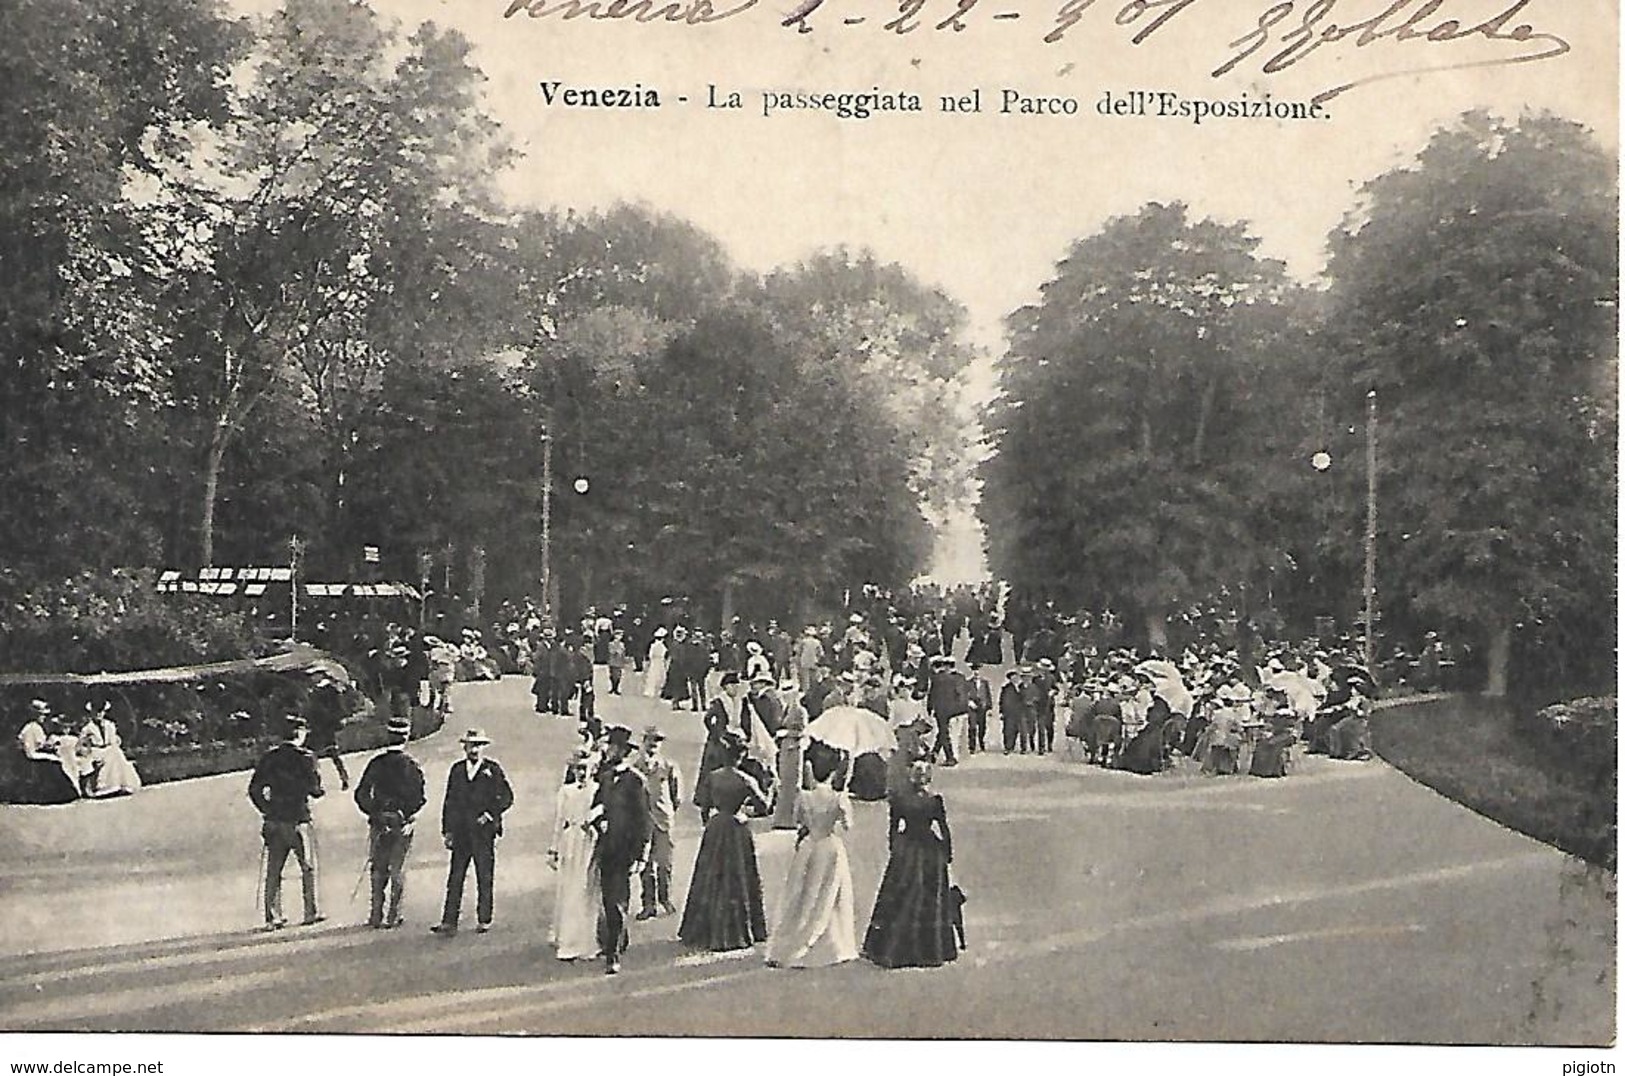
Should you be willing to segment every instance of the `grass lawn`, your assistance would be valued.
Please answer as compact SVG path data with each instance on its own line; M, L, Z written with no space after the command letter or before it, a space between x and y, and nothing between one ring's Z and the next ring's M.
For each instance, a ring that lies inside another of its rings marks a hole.
M1371 718L1374 745L1378 754L1414 779L1500 823L1608 869L1617 869L1617 758L1587 759L1574 750L1561 750L1522 730L1513 708L1503 701L1464 696L1378 710Z

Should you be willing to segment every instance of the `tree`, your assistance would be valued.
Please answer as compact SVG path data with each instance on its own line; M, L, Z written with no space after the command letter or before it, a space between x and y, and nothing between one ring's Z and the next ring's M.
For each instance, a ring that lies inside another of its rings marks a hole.
M1612 159L1577 125L1548 115L1528 116L1514 124L1478 112L1435 134L1416 160L1365 185L1360 206L1332 237L1329 334L1343 358L1335 374L1360 396L1375 388L1380 406L1381 568L1386 604L1413 615L1473 626L1488 654L1487 692L1506 693L1516 633L1580 618L1606 625L1594 644L1611 651L1612 618L1590 614L1614 603L1616 534L1617 174ZM1347 399L1345 415L1365 402Z
M986 418L994 453L982 467L984 494L980 512L989 532L993 569L1019 587L1079 603L1108 604L1139 613L1151 644L1166 644L1165 618L1169 607L1248 580L1279 557L1280 544L1268 518L1255 511L1260 461L1276 438L1260 434L1277 421L1267 405L1291 356L1292 342L1284 315L1288 290L1280 264L1257 257L1257 242L1242 225L1189 220L1185 206L1152 204L1076 243L1035 306L1018 311L1010 318L1010 348L1000 364L1000 395Z
M977 353L965 338L967 316L963 307L944 292L921 283L900 265L881 262L872 252L837 248L818 253L796 265L770 273L762 283L762 296L786 330L811 355L841 364L853 383L882 402L911 462L911 484L915 494L938 516L967 497L971 421L964 404L962 377Z
M162 307L162 278L145 254L139 223L120 196L127 183L150 178L164 141L153 132L223 116L228 72L243 36L211 0L20 0L8 6L0 54L0 82L13 89L0 104L0 237L4 282L0 289L0 499L7 505L0 536L9 563L49 574L150 559L162 530L162 486L147 468L163 441L154 407L163 400L163 377L170 341Z
M201 562L213 561L215 505L227 450L257 409L276 393L295 393L303 400L324 449L329 514L324 527L330 557L348 539L343 490L361 418L379 387L385 365L404 351L460 347L479 353L492 345L477 334L479 298L489 297L494 239L487 179L508 160L506 148L478 107L479 72L468 64L468 43L425 23L407 41L364 6L329 0L294 0L259 24L255 48L239 71L231 118L223 125L177 133L163 188L148 194L152 243L179 264L175 289L184 295L186 359L175 368L176 394L198 418L201 483L198 548Z

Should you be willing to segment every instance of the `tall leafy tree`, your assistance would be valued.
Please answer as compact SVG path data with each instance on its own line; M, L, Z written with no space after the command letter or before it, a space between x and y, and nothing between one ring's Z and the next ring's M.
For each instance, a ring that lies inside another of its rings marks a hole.
M188 271L177 274L177 291L185 293L186 362L175 366L176 394L197 417L200 464L199 560L213 560L215 505L226 452L256 410L276 394L294 393L303 403L324 451L328 510L323 529L329 558L350 539L343 489L360 429L388 362L404 352L450 349L489 350L492 342L477 332L479 299L489 294L495 239L486 179L507 161L507 150L478 105L479 72L468 63L468 43L427 23L405 40L367 7L338 0L293 0L259 24L255 48L239 69L230 121L189 135L170 159L165 187L151 196L155 243L170 246Z
M916 495L938 515L966 499L973 422L965 404L963 376L977 354L966 338L967 314L962 306L941 290L925 285L900 265L880 261L872 252L838 247L815 254L796 265L768 274L761 292L787 330L811 356L841 365L847 377L882 403L911 460L911 482Z
M7 505L0 537L8 562L46 573L67 573L88 564L140 563L154 556L162 531L162 421L153 406L161 401L170 337L163 311L162 278L146 253L139 224L120 194L133 177L150 177L165 141L153 133L169 126L218 120L226 112L227 74L244 37L211 0L21 0L7 6L0 46L0 130L0 497ZM59 540L66 531L77 535L70 547Z
M1518 637L1589 648L1611 662L1616 585L1617 175L1615 163L1580 126L1548 115L1529 115L1514 123L1474 112L1435 135L1414 161L1366 184L1359 207L1332 239L1329 335L1341 358L1337 379L1352 388L1345 415L1359 415L1365 392L1375 388L1379 404L1380 579L1384 605L1402 614L1470 629L1487 655L1489 693L1506 693Z
M1171 606L1253 578L1279 556L1280 546L1270 517L1257 508L1257 466L1275 419L1258 398L1277 388L1291 342L1284 316L1288 288L1281 264L1258 257L1256 240L1243 225L1191 220L1185 206L1152 204L1076 243L1035 305L1010 318L1010 348L1001 362L1000 394L987 419L993 453L983 466L982 508L995 572L1032 592L1135 612L1154 646L1166 643L1165 617Z

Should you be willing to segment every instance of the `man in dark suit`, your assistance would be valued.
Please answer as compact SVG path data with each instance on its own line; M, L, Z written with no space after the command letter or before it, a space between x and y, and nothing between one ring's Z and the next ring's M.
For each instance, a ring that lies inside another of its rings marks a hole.
M1024 736L1024 731L1030 719L1027 714L1027 705L1023 690L1023 673L1018 667L1007 671L1007 681L1001 689L999 707L1003 737L1003 754L1008 755L1019 747L1021 754L1026 754L1031 745L1030 734Z
M535 698L535 712L544 715L557 712L552 709L554 698L553 674L555 645L553 628L545 626L532 649L530 657L533 680L532 692Z
M594 805L600 812L596 825L599 835L596 855L602 899L602 915L599 922L599 943L606 962L606 975L619 974L621 958L629 943L626 925L630 904L632 875L641 873L653 829L648 790L642 775L627 761L631 750L631 730L617 725L607 730L604 761L599 773Z
M932 762L940 753L946 755L945 767L957 766L958 762L954 748L955 719L961 719L969 710L969 692L967 683L954 666L954 659L942 654L933 663L933 670L927 697L927 711L936 724L937 734L932 753Z
M318 909L316 848L309 801L324 794L314 755L302 746L308 728L303 718L289 715L285 741L262 757L250 778L249 797L262 816L262 837L265 847L264 908L266 930L277 930L286 926L281 899L282 874L289 853L294 854L300 866L304 909L304 926L324 921Z
M397 928L403 922L400 912L405 887L405 863L411 848L415 815L426 805L424 770L405 750L411 731L411 720L403 715L392 716L385 728L390 737L389 747L369 761L353 794L358 808L369 818L368 860L371 877L371 908L368 926L374 928ZM385 914L386 889L389 897L387 918Z
M986 750L986 736L988 717L992 709L991 686L981 671L979 662L972 659L969 663L970 674L967 678L969 712L968 716L967 749L970 753L978 753Z
M573 679L576 659L572 651L578 644L573 632L566 632L553 647L549 656L549 680L551 691L548 712L564 717L570 716L570 700L575 684Z
M513 803L512 789L504 772L495 760L482 758L483 748L492 742L478 729L470 729L461 740L466 758L454 764L449 772L442 813L442 831L445 844L451 854L442 921L430 929L445 938L457 934L467 870L472 861L476 873L478 932L488 932L493 922L495 844L502 831L502 815Z

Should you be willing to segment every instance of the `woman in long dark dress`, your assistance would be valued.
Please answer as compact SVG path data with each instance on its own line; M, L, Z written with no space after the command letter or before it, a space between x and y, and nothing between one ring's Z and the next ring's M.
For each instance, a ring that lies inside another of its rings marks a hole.
M863 957L882 967L936 967L957 959L958 949L953 929L954 905L950 892L948 869L952 859L952 840L941 795L930 793L931 766L922 760L910 767L910 787L890 795L890 855L863 945Z
M727 764L708 775L710 803L715 812L707 821L698 853L678 934L680 940L693 947L719 952L750 948L767 937L766 919L753 835L744 817L748 804L766 811L767 801L759 787L737 768L747 754L743 737L730 733L722 742Z
M1159 696L1154 696L1145 726L1122 750L1116 764L1116 768L1143 775L1159 773L1166 767L1166 738L1168 734L1168 723L1172 717L1172 713L1166 701Z

